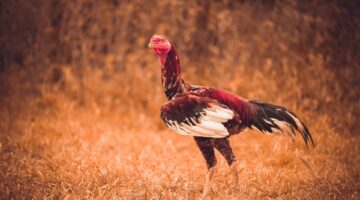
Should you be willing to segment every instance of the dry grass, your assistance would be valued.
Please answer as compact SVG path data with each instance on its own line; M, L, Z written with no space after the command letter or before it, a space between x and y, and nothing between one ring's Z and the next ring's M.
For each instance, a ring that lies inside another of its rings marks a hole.
M357 1L336 2L272 1L205 1L157 1L152 4L142 0L130 1L47 1L15 0L0 1L0 199L199 199L201 194L206 170L205 163L192 138L177 135L167 130L159 118L159 108L166 99L162 93L158 61L146 47L149 37L154 33L167 35L175 41L182 61L184 78L191 83L220 87L249 99L258 98L288 107L299 115L309 126L317 145L315 149L306 149L298 137L293 143L287 136L268 136L253 132L245 132L230 139L243 170L239 173L240 188L233 188L225 160L217 153L219 160L210 199L360 199L360 130L358 125L360 118L360 56L358 56L360 36L358 5Z
M158 111L152 114L130 113L119 110L115 112L95 104L81 105L57 92L45 92L39 97L33 99L23 95L27 84L20 79L7 86L12 91L2 102L0 126L1 134L0 154L1 196L7 199L11 198L20 199L28 198L41 199L49 198L74 199L78 198L163 199L195 199L200 198L203 187L205 163L193 140L189 137L178 136L166 129L157 128ZM359 199L360 139L359 134L339 134L329 124L328 118L324 115L316 118L316 124L308 119L308 123L317 143L316 148L307 150L299 139L294 144L287 136L268 136L253 132L246 132L231 139L232 146L241 163L243 170L240 174L240 187L234 189L231 184L229 171L224 159L218 153L219 164L218 164L211 195L212 199ZM96 72L87 77L93 84ZM11 78L11 73L5 75Z
M90 198L163 199L194 199L200 196L203 185L204 163L191 138L178 136L168 131L140 130L124 130L117 124L112 124L96 116L88 117L93 113L75 111L73 107L63 108L57 117L40 117L29 122L21 121L26 129L23 134L7 138L2 144L1 165L2 174L1 191L3 197L25 198L30 196L35 199L52 198ZM325 132L313 132L318 143L316 149L308 151L304 149L302 144L295 145L286 137L271 137L248 132L233 138L232 142L235 152L245 168L240 175L241 186L232 192L228 180L228 168L221 157L213 188L212 198L238 199L240 197L247 199L279 198L290 199L357 199L359 195L359 137L344 137L330 131Z

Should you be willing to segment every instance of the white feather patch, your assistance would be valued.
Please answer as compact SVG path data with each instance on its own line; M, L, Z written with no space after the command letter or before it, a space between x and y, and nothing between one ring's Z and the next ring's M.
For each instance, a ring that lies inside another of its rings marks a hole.
M193 118L186 118L185 121L189 124L183 123L178 123L175 121L169 121L168 126L177 133L183 135L197 136L202 137L217 138L221 138L225 137L229 135L229 133L226 128L222 123L226 122L233 118L234 114L232 110L219 106L215 104L211 104L210 107L203 110L204 112L197 121Z
M269 118L273 121L272 122L266 119L263 120L270 125L277 125L280 129L273 127L271 129L272 132L268 132L267 130L260 131L256 126L252 125L250 128L257 131L261 132L265 134L272 134L289 133L287 134L292 135L294 132L294 127L293 129L292 125L285 121L281 121L277 119L273 118Z
M302 124L298 118L294 116L290 113L287 111L286 111L289 116L293 119L298 127L301 131L304 131L304 128Z
M277 130L277 133L282 133L280 132L289 133L289 135L293 134L294 132L292 125L288 123L285 121L281 121L277 119L273 118L271 118L274 122L281 130Z
M273 123L272 122L267 120L268 119L264 119L265 122L271 125L273 125Z

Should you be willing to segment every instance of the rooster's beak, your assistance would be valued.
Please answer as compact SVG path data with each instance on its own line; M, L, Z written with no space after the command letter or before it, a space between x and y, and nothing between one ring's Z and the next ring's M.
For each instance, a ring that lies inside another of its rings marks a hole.
M148 48L154 48L154 46L151 42L148 44Z

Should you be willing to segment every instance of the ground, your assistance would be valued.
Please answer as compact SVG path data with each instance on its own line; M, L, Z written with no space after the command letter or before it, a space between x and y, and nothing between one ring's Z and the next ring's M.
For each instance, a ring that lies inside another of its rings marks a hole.
M143 126L138 129L124 128L121 124L121 118L117 119L84 109L72 104L62 103L59 107L52 105L50 96L46 99L33 105L32 112L14 113L3 110L1 116L2 139L0 144L1 174L0 196L5 199L23 199L27 198L42 199L48 198L75 199L79 198L122 199L197 199L201 197L206 169L205 162L191 137L177 135L166 129L157 130L147 125L147 117L139 121ZM209 199L359 199L359 174L360 164L359 151L360 137L356 135L340 135L327 127L322 129L313 124L312 133L316 142L316 147L307 149L300 139L296 138L294 143L288 136L270 136L255 132L249 131L231 137L231 143L239 162L239 187L235 189L231 183L231 175L224 159L217 153L218 163ZM32 116L28 113L36 113L34 109L38 111L36 116ZM12 129L12 135L5 132Z

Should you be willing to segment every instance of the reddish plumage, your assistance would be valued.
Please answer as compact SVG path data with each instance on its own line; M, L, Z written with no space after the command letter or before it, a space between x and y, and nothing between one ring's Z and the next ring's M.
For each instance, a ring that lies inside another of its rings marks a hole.
M181 72L180 63L175 46L166 38L162 36L155 35L150 40L149 47L153 48L156 55L160 57L162 83L165 94L169 101L162 106L161 111L161 117L167 125L179 134L194 136L195 140L201 151L207 163L209 169L213 167L216 163L216 159L214 153L214 147L224 156L230 166L236 159L227 140L229 136L240 132L246 128L256 129L264 133L277 133L286 132L292 135L299 131L307 145L309 140L313 144L312 137L304 123L292 112L285 108L267 103L257 100L247 100L220 89L208 87L189 85L181 78Z
M215 99L222 104L226 105L228 107L234 111L237 112L240 121L241 120L244 124L248 123L250 118L252 115L251 107L247 100L243 98L234 95L226 91L220 89L214 88L209 88L202 94L200 94L201 96L208 97Z

